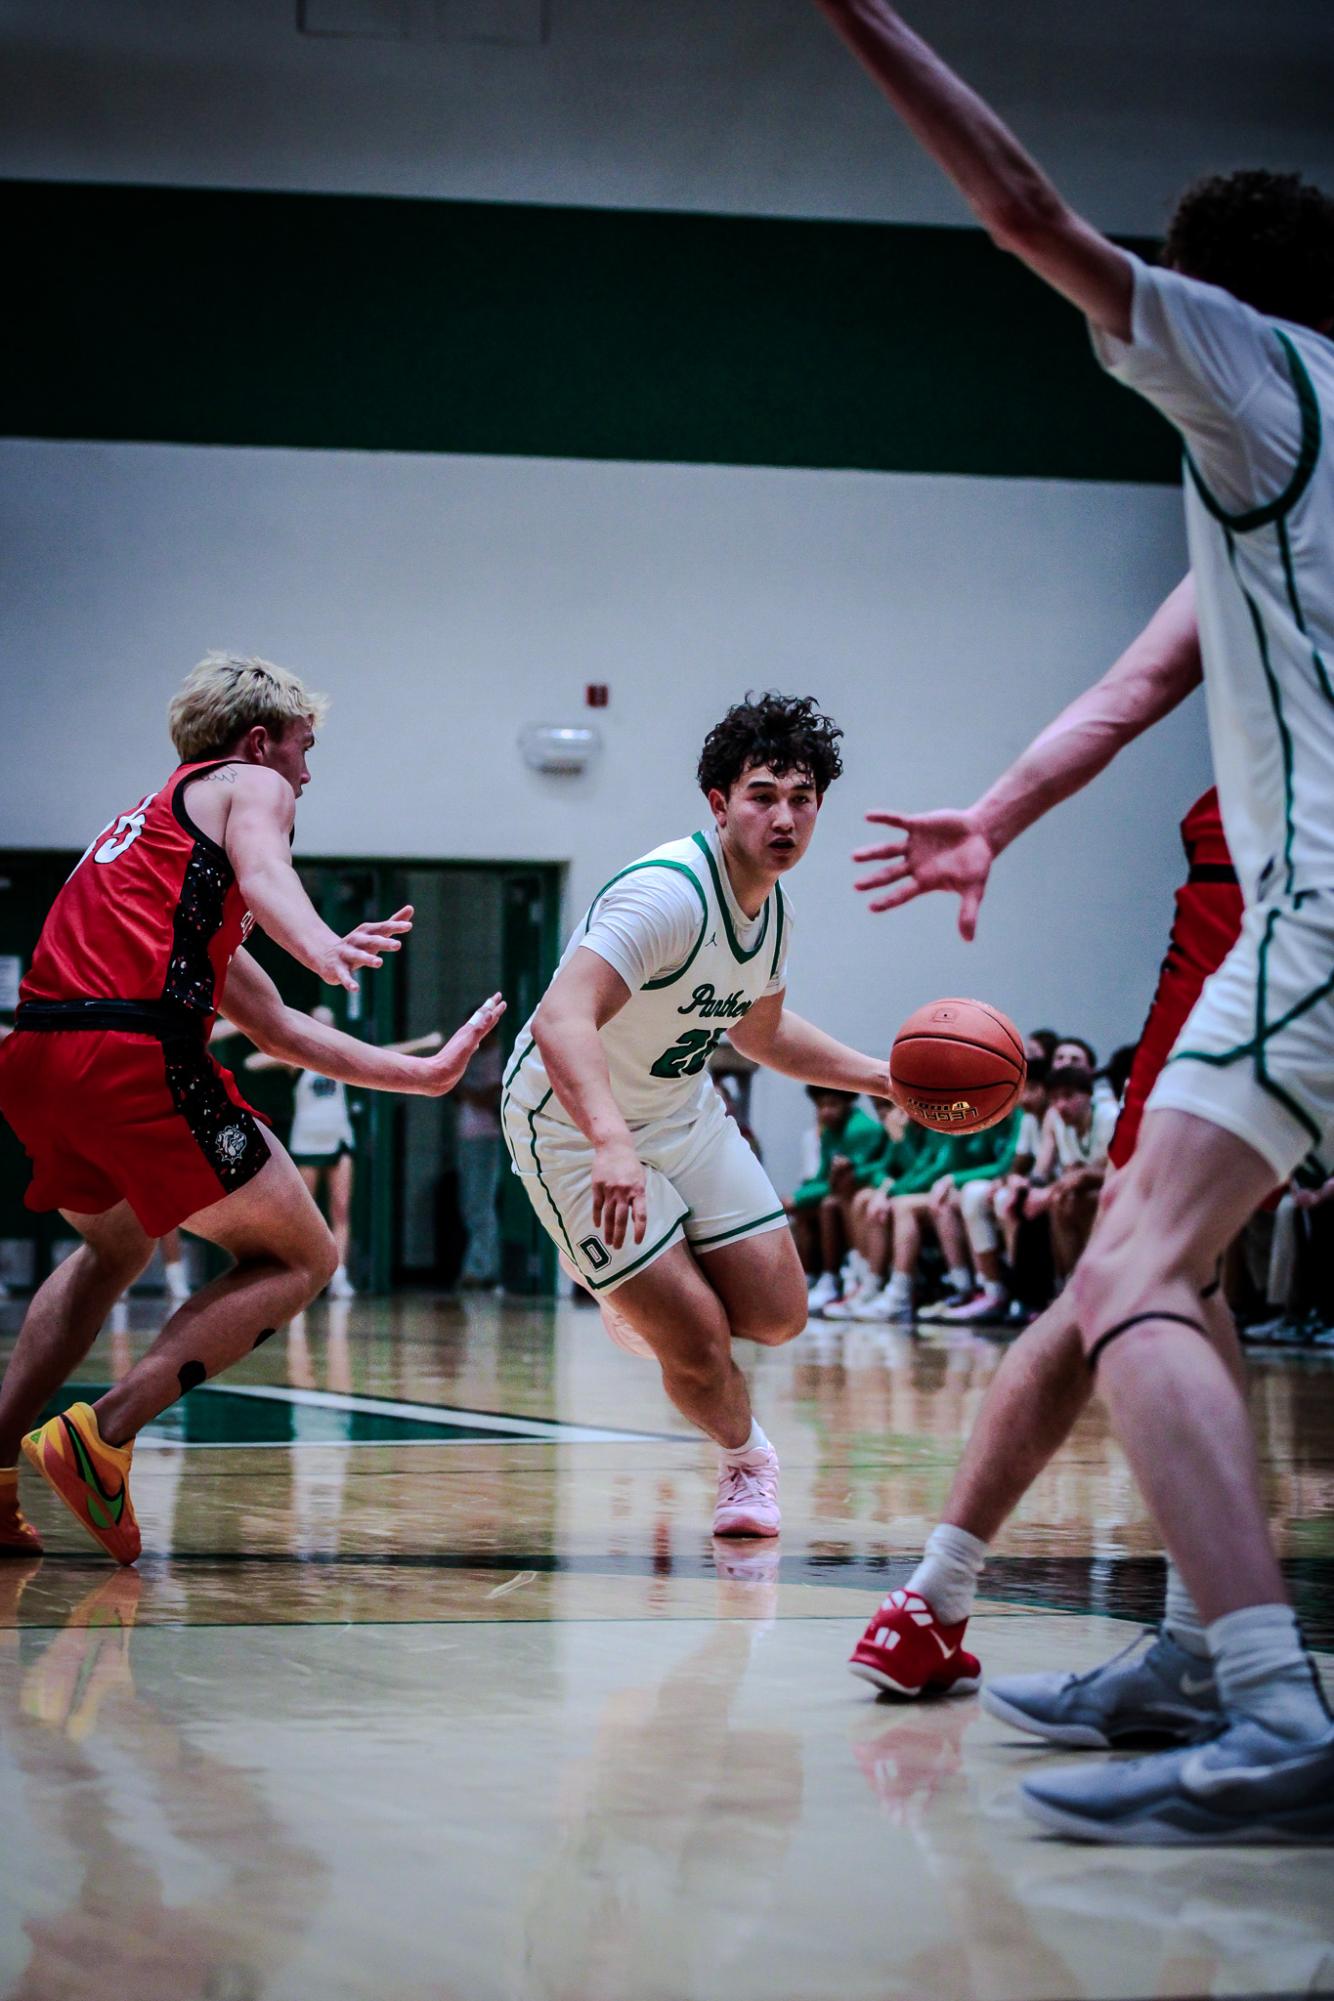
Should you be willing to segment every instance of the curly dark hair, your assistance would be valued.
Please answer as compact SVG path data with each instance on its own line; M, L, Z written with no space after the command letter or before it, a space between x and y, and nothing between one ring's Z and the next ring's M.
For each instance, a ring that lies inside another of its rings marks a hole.
M1162 251L1162 261L1189 276L1219 286L1266 315L1323 330L1334 317L1334 200L1297 174L1254 170L1204 178L1187 189L1177 203Z
M765 765L778 776L793 771L809 775L816 792L821 797L843 769L838 746L844 732L817 708L814 697L787 697L773 691L757 695L749 693L708 733L700 756L697 775L701 791L719 790L726 795L748 769Z

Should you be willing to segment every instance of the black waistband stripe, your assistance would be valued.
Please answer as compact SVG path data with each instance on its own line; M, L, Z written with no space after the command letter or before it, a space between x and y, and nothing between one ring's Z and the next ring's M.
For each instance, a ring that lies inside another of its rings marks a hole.
M1102 1351L1113 1341L1135 1326L1149 1322L1171 1322L1189 1327L1208 1339L1207 1329L1199 1322L1187 1316L1165 1311L1148 1311L1130 1317L1105 1332L1091 1347L1086 1358L1090 1372L1094 1371Z
M173 1002L91 997L63 1001L31 1000L21 1003L15 1014L15 1029L40 1032L99 1031L149 1035L164 1042L186 1039L196 1043L201 1041L207 1016Z

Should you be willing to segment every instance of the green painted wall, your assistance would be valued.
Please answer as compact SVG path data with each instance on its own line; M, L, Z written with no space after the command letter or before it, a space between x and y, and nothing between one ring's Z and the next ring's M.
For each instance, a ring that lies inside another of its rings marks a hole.
M0 433L19 436L763 465L1175 483L1180 457L1167 425L1098 370L1078 316L975 231L524 206L0 181L9 270L11 360L0 381Z

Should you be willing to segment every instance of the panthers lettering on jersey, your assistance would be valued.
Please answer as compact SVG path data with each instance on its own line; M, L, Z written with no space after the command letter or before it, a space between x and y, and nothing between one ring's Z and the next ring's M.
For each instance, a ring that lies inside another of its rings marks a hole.
M712 1088L706 1073L709 1060L725 1035L771 987L783 964L787 915L783 892L777 883L745 934L753 942L742 944L720 871L725 867L715 836L700 833L668 844L635 861L602 889L568 942L561 967L578 951L606 892L625 875L642 870L666 870L687 881L698 908L698 929L685 963L644 984L599 1032L616 1103L630 1126L676 1117L705 1101ZM565 1120L528 1024L520 1034L504 1084L513 1104Z

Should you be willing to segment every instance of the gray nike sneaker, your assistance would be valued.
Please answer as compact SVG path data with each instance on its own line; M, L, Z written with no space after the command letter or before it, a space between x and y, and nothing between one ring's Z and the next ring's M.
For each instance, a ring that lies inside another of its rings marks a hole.
M982 1691L982 1707L1000 1720L1061 1747L1109 1749L1133 1742L1191 1743L1218 1731L1222 1719L1211 1662L1182 1649L1164 1631L1148 1629L1109 1661L1084 1674L1041 1673L1004 1676L987 1682Z
M1024 1811L1046 1829L1078 1839L1109 1843L1158 1845L1315 1844L1334 1842L1334 1727L1316 1740L1298 1744L1274 1734L1252 1719L1240 1719L1206 1743L1144 1758L1068 1768L1027 1782L1020 1788Z

